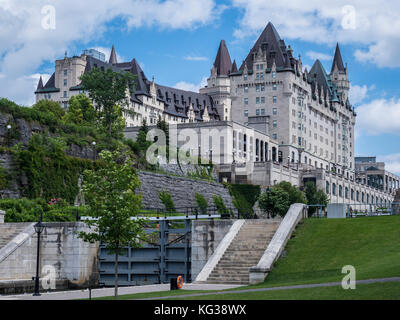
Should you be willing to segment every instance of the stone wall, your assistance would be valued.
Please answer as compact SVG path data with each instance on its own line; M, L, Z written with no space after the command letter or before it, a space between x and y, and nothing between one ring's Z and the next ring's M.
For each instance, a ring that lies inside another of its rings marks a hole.
M194 220L192 223L192 253L191 264L192 280L194 281L209 259L222 240L229 231L235 220Z
M46 228L41 237L40 269L46 266L54 267L57 281L63 281L67 280L70 288L77 287L86 287L90 280L92 284L96 284L97 278L97 266L98 244L92 244L84 242L76 236L78 232L88 230L86 225L82 222L45 223ZM35 276L36 268L37 236L33 229L33 223L30 227L14 239L6 248L2 248L0 258L0 280L31 280ZM9 249L6 253L4 249Z
M217 183L199 180L176 176L172 176L148 172L139 172L138 174L141 182L141 186L137 192L143 194L143 201L142 199L143 208L165 208L159 199L159 192L166 191L171 194L176 208L183 207L196 207L195 194L198 193L203 195L207 199L210 206L214 206L212 198L213 195L220 195L228 208L233 208L232 198L229 193L229 190L221 184Z

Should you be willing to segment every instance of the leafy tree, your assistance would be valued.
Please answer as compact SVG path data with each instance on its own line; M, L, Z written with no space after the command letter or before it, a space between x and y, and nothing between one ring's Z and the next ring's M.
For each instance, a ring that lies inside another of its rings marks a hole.
M113 136L113 124L114 126L114 130L120 128L122 111L130 112L127 109L129 102L127 90L132 94L135 80L135 76L128 72L121 73L115 72L110 68L103 71L96 68L94 68L81 76L82 86L88 93L90 98L94 101L98 118L101 119L104 127L110 136Z
M282 182L270 188L270 192L265 192L260 195L259 200L259 207L266 212L270 213L273 218L278 215L282 217L286 215L291 205L295 203L306 203L306 200L304 194L294 186L287 182Z
M91 232L81 232L79 235L83 240L92 243L98 241L105 244L110 251L115 253L115 300L118 296L118 258L122 248L126 246L135 247L140 247L139 239L146 236L143 227L144 223L144 219L131 220L131 216L135 216L139 213L141 206L141 195L135 194L135 190L140 184L139 179L133 167L132 161L118 150L113 152L107 151L103 151L99 154L102 160L102 165L96 171L87 169L84 173L84 179L82 187L86 203L88 207L88 212L94 219L87 222L91 228Z
M90 100L87 96L83 94L79 94L70 98L68 108L66 113L62 120L73 123L78 124L90 125L94 125L96 120L96 113L94 108Z
M214 195L213 197L213 201L218 213L222 216L229 214L229 211L226 206L221 196L217 195Z
M316 186L314 182L307 182L305 185L305 193L308 205L320 205L324 207L328 205L329 201L329 197L327 196L323 190L317 190ZM309 216L311 216L316 212L317 208L318 207L309 207L308 212Z
M169 130L167 122L160 117L162 116L159 116L156 126L157 128L161 130L165 133L166 141L166 156L168 160L169 158Z
M41 100L32 106L32 109L41 112L54 115L55 117L59 119L63 117L65 115L65 111L58 102L55 102L51 100Z
M167 212L174 212L176 211L175 206L173 202L172 197L170 193L165 191L161 191L159 194L159 198L160 200L163 204L164 205Z
M202 194L196 193L195 196L196 202L198 207L199 207L201 214L205 215L206 214L207 214L208 203L204 196Z

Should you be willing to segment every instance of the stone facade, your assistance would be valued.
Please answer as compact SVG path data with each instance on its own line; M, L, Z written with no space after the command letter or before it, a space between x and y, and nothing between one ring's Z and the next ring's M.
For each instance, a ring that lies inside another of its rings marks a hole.
M148 172L139 172L139 178L141 182L141 187L136 191L143 195L142 202L143 208L158 208L160 209L165 208L159 199L159 192L164 191L169 192L172 196L173 201L176 208L196 207L195 194L198 193L203 195L207 200L210 206L214 206L212 197L215 195L220 195L228 208L233 208L232 199L227 188L225 188L222 184L193 179L182 177L159 174Z
M76 236L79 231L88 231L87 226L83 223L75 223L45 223L46 227L44 232L41 236L41 248L40 263L41 269L46 266L54 267L56 274L56 280L68 280L70 287L86 287L89 282L97 278L97 266L98 244L92 244L84 242ZM5 280L22 279L30 280L36 275L36 268L37 236L31 225L30 229L19 235L21 240L15 240L15 245L10 252L3 255L0 261L0 280Z

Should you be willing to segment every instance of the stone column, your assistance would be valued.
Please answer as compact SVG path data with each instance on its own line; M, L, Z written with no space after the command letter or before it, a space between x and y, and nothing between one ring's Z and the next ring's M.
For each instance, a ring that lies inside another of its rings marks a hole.
M5 211L1 210L0 211L0 224L4 224L5 214L6 214Z

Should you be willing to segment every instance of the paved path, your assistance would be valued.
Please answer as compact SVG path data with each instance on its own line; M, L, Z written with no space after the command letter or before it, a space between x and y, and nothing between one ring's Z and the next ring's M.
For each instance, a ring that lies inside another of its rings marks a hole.
M152 298L140 299L138 300L155 300L173 298L177 298L177 299L181 298L198 297L212 295L225 295L231 293L249 293L254 292L275 291L280 290L301 289L323 287L328 287L341 286L342 282L331 282L329 283L311 284L288 286L274 287L266 288L250 289L220 292L210 293L202 293L173 296L156 297ZM396 282L400 282L400 277L394 277L392 278L384 278L378 279L360 280L356 281L356 284L369 284L373 283Z
M64 300L85 299L89 299L89 291L87 290L79 290L47 293L43 293L40 297L33 297L32 294L5 296L0 295L0 300ZM158 284L154 285L137 286L127 287L119 287L119 295L154 292L169 291L170 289L170 284ZM236 288L241 286L235 285L211 284L184 284L182 291L183 290L222 290ZM92 289L92 298L105 297L114 296L114 288L106 288L102 289Z

